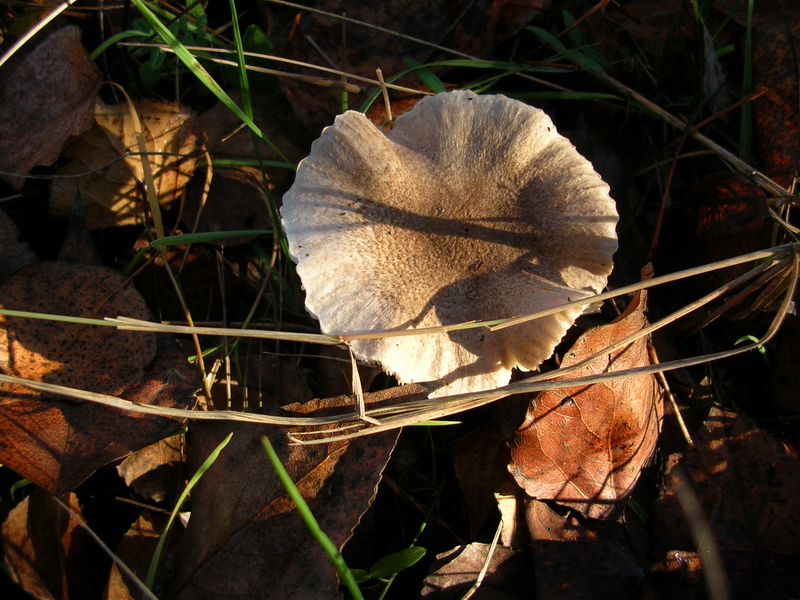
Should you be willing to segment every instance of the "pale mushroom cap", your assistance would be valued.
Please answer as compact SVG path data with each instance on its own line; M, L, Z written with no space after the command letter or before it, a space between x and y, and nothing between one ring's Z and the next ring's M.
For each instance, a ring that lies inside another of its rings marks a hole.
M617 245L615 227L618 217L608 187L568 140L559 135L546 113L504 96L478 96L470 92L449 92L426 98L397 120L394 129L385 134L358 112L346 111L313 143L310 156L300 163L294 185L284 196L281 212L291 254L306 292L306 305L326 333L343 334L418 328L525 315L598 293L605 287ZM349 343L356 357L379 363L402 383L442 380L446 383L434 396L493 389L509 382L512 368L534 369L549 356L583 309L577 307L518 326L492 332L482 329L357 341Z

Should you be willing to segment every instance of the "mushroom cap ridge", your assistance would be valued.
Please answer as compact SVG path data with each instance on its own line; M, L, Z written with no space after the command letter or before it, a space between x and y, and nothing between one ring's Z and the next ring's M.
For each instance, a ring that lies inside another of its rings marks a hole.
M605 286L617 245L615 229L618 217L608 186L567 139L559 135L545 112L501 95L481 96L461 90L427 97L397 119L393 129L385 134L358 112L346 111L313 143L310 155L299 164L294 185L284 196L281 212L290 252L306 292L306 305L326 333L346 334L419 328L524 315L599 293ZM546 359L583 310L577 307L521 325L492 332L480 329L349 342L356 357L378 363L402 383L442 380L434 396L492 389L509 383L512 368L533 369Z

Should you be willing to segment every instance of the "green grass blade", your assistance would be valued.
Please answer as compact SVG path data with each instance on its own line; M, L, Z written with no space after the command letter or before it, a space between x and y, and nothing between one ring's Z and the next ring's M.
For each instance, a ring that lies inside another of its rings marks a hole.
M209 455L190 480L180 496L173 509L166 526L160 538L149 567L145 583L149 589L153 589L156 574L161 555L166 542L173 522L184 502L193 488L205 473L216 460L223 449L231 440L233 433L230 433Z
M258 137L278 153L281 159L288 163L288 159L263 133L250 117L248 117L214 79L191 53L157 17L144 0L131 0L136 7L165 44L167 44L190 71L227 107L249 127Z
M566 48L560 40L548 32L541 28L534 26L529 26L525 28L527 30L535 35L550 46L562 52L566 51Z
M419 62L411 58L405 58L404 60L408 66L416 69L416 75L432 92L437 93L445 92L446 89L442 81L429 69Z
M234 42L239 70L240 89L245 112L250 119L253 119L253 114L249 83L244 54L243 42L238 20L238 15L236 9L236 4L235 0L230 0L230 6L232 19L231 23L234 36Z
M142 37L147 38L151 36L148 33L136 30L127 30L129 31L124 31L117 34L108 39L95 49L90 55L91 60L95 60L107 49L118 42L131 37Z
M312 535L334 564L339 574L340 579L346 586L354 598L358 600L363 600L363 596L354 576L341 554L327 535L322 529L283 465L268 438L264 436L261 440L271 463L288 494L297 507L298 512Z
M370 569L370 574L374 579L384 580L396 575L402 571L411 567L424 557L427 551L424 547L412 545L411 546L385 556L377 560Z
M231 231L205 232L167 236L151 241L149 247L156 247L182 245L197 243L205 243L213 241L238 237L242 236L269 235L273 234L274 230L235 230Z
M564 73L569 71L561 67L536 65L536 66L525 65L509 62L472 59L453 59L423 64L404 70L386 79L386 83L393 83L404 76L422 69L429 69L433 67L457 67L498 70L503 71L505 75L516 73ZM359 108L359 112L366 112L381 93L380 87L376 87Z

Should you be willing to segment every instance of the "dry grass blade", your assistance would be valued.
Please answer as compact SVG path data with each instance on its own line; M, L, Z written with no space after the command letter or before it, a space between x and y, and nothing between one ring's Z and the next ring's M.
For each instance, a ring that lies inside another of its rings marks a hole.
M676 360L649 366L557 381L550 380L569 374L598 355L593 356L567 369L557 369L491 391L471 393L407 403L401 406L368 411L367 415L380 420L381 425L368 428L353 422L343 423L339 429L323 432L307 431L289 433L295 443L320 443L366 435L444 417L475 408L514 394L537 392L577 385L588 385L615 379L639 375L652 374L689 367L737 355L760 347L774 337L790 308L800 269L797 251L792 246L791 257L791 275L788 279L783 301L766 333L758 340L748 345L690 358ZM673 314L645 329L614 344L610 348L618 348L675 320ZM693 309L721 295L718 290L689 306ZM776 276L783 276L786 268L784 264L772 263ZM739 284L752 278L754 274L748 273L734 281ZM760 274L763 267L755 267L756 275ZM677 312L682 315L688 313L686 308ZM732 286L728 284L720 289L727 290ZM605 349L601 354L611 350Z
M633 369L559 381L550 381L568 374L581 366L583 362L566 369L558 369L492 390L403 403L397 406L369 409L365 413L368 423L354 411L326 417L286 417L230 411L203 412L144 405L108 395L2 375L0 381L21 385L53 395L94 402L132 412L199 420L216 420L274 424L279 426L311 428L305 431L294 431L289 433L295 443L324 443L367 435L441 418L475 408L514 394L528 393L577 385L586 385L629 376L656 373L688 367L740 354L761 346L775 335L790 307L798 276L800 243L782 246L749 254L697 268L645 281L581 301L584 303L619 296L664 283L750 261L769 259L738 278L637 333L613 344L610 349L621 347L635 339L659 329L753 279L763 277L778 278L786 289L783 301L768 331L757 341L747 345L710 354ZM327 335L167 325L118 317L110 321L123 330L132 330L256 337L268 339L295 340L333 345L341 343L341 337ZM333 424L339 424L338 428L315 432L313 427ZM399 332L383 332L383 336L395 335ZM538 314L521 318L530 321ZM478 328L488 324L467 324ZM412 332L421 335L424 329ZM502 320L490 324L509 322Z
M390 83L383 83L379 80L361 76L336 69L283 57L244 51L243 56L283 63L315 70L377 87L384 86L389 89L416 95L432 95L432 92L427 92ZM246 70L295 79L311 84L342 89L351 93L359 93L364 90L354 84L318 77L297 74L251 65L246 65ZM235 56L235 51L218 48L213 48L197 46L185 46L188 50L200 52L219 53ZM163 44L145 43L131 43L119 44L132 47L156 48L164 52L174 52L171 48ZM207 59L222 65L238 66L237 62L224 59L210 58Z
M711 150L725 162L732 166L735 170L753 179L764 189L781 199L792 199L793 195L772 179L701 133L694 131L689 135L703 145ZM685 130L688 126L685 121L673 115L637 92L612 78L601 74L593 73L592 75L621 94L633 100L658 115L661 119L680 130Z

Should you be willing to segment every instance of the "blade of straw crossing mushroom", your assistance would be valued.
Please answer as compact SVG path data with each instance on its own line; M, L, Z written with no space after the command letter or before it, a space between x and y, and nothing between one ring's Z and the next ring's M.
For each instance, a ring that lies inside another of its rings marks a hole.
M326 334L343 335L375 331L396 331L527 314L600 293L607 281L616 247L616 208L605 183L568 140L559 135L545 112L503 96L479 96L469 92L447 92L423 99L385 134L358 112L347 111L313 143L310 156L299 164L295 183L284 197L282 215L290 252L307 294L306 305ZM578 306L504 331L468 330L426 335L350 341L355 356L378 363L401 382L442 381L434 396L497 388L509 382L512 368L532 369L548 358L583 308Z

